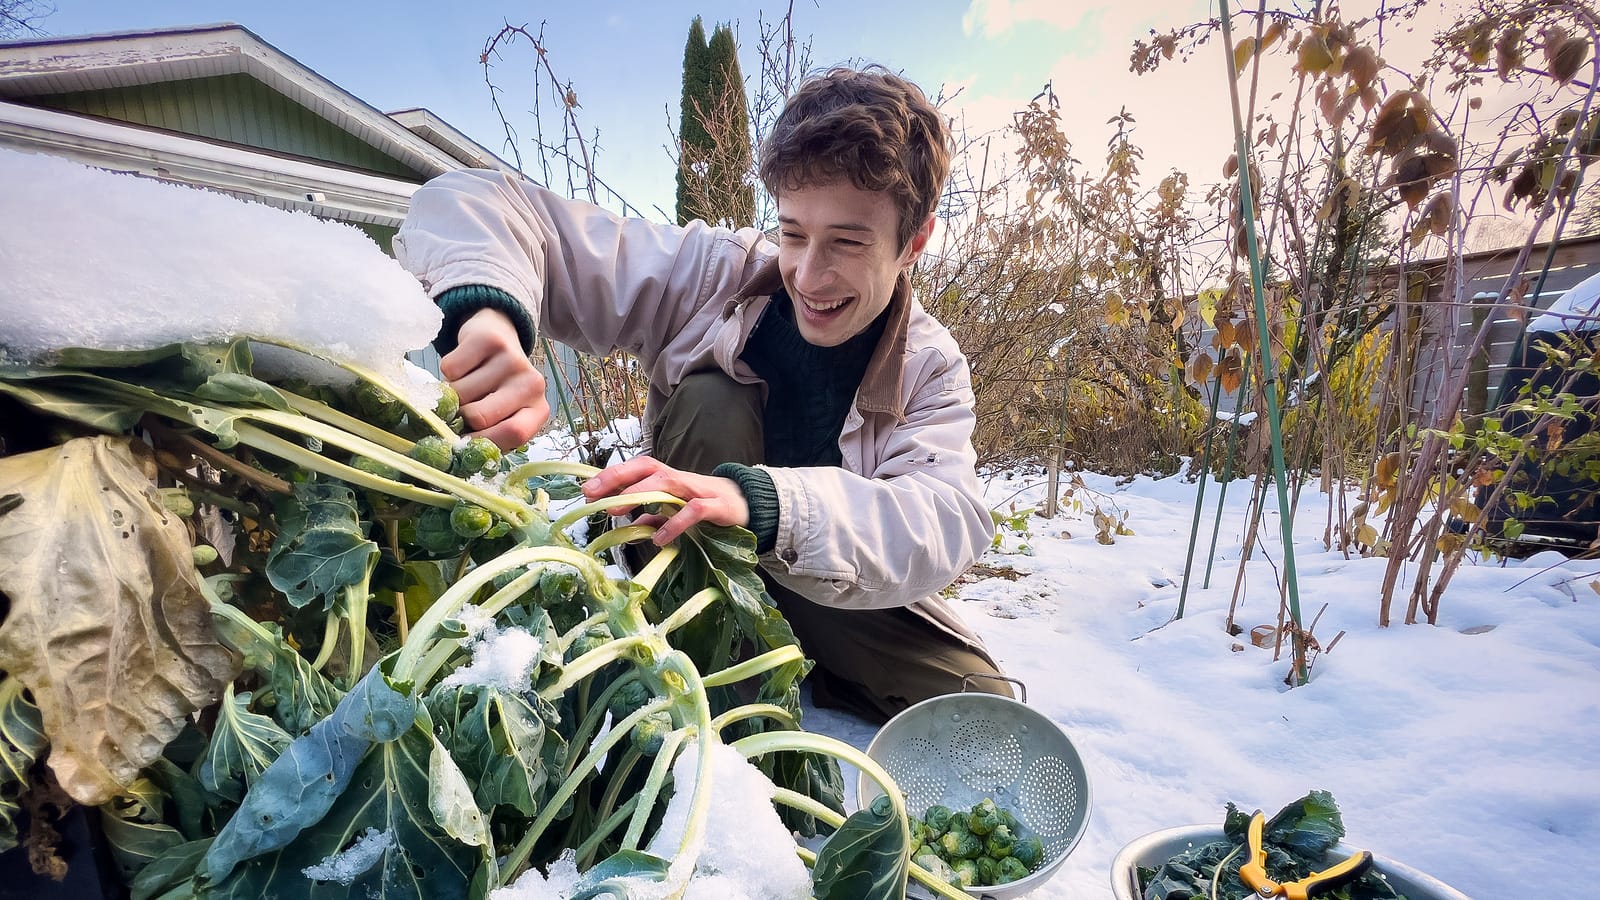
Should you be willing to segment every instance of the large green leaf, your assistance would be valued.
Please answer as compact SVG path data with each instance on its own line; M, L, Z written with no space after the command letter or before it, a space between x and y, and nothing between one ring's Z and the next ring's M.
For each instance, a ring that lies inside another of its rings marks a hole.
M561 780L561 770L547 765L546 739L561 742L560 735L547 729L545 720L528 696L507 692L487 685L464 685L434 689L427 702L441 733L441 738L472 786L477 805L491 812L498 806L509 806L531 820L540 810L544 797Z
M209 879L221 883L242 862L285 847L307 829L319 823L350 784L356 770L373 745L392 742L411 728L419 708L407 685L392 685L380 666L376 666L343 698L331 716L317 723L304 735L295 739L259 777L207 853L206 868ZM423 763L424 781L427 767L425 751Z
M100 806L102 830L124 882L130 881L149 863L185 842L185 838L177 828L165 823L165 793L148 778L139 778L123 793Z
M294 499L298 517L279 516L282 529L268 557L266 571L272 586L283 592L294 607L303 607L318 597L323 598L325 610L333 608L342 589L363 583L380 556L378 545L367 538L358 510L354 491L340 483L314 482L296 485Z
M0 852L14 848L18 842L18 816L20 812L20 798L29 787L29 770L48 746L40 713L37 707L26 698L24 686L18 679L0 675Z
M429 767L434 745L426 715L396 740L374 745L355 771L349 785L326 815L281 850L246 861L224 882L212 886L203 896L217 900L257 900L271 897L310 900L347 900L352 897L396 900L464 900L483 853L450 837L432 812ZM353 873L350 883L309 881L304 870L322 863L374 833L382 837L386 845L363 872Z
M189 536L182 522L166 511L124 437L79 438L53 448L0 459L0 495L18 494L23 502L0 517L0 589L11 601L10 611L0 629L0 668L27 686L39 708L51 746L49 762L64 790L85 806L104 803L132 782L183 727L189 714L215 701L236 671L233 655L217 641L193 565Z
M271 718L249 710L252 693L234 694L230 685L219 709L217 721L197 773L200 783L208 790L235 803L281 753L293 738Z
M267 684L256 692L256 703L268 709L274 719L292 736L303 734L317 722L330 715L343 695L342 691L320 673L285 641L278 625L265 623L244 623L230 616L216 615L213 619L218 637L228 646L243 656L245 667L261 675ZM212 579L219 587L226 586L227 580Z
M873 805L850 816L819 851L813 871L813 894L816 900L900 900L904 897L908 870L903 822L897 821L886 798L880 797Z
M637 894L656 894L660 892L634 891L630 887L640 887L640 882L655 883L666 882L670 867L670 860L640 851L623 849L598 863L586 871L574 887L572 900L598 900L602 898L615 898L619 900L629 900Z
M211 842L210 837L172 846L159 856L149 861L129 884L129 900L153 900L174 896L173 892L182 890L189 883ZM192 896L191 890L183 896Z

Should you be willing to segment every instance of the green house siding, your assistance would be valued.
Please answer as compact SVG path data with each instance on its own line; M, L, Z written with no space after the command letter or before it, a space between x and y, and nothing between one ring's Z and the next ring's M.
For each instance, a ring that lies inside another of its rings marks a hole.
M233 74L28 98L29 105L96 116L338 164L374 173L420 182L426 177L376 149L249 75Z

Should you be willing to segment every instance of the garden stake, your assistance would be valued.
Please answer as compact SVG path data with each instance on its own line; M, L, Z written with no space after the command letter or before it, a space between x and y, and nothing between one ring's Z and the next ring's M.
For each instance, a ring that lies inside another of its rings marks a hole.
M1260 250L1254 228L1254 212L1249 174L1249 140L1242 120L1236 83L1236 69L1232 52L1231 11L1227 0L1221 0L1219 8L1224 37L1223 48L1226 60L1239 163L1241 222L1246 236L1263 375L1263 386L1268 407L1268 421L1283 544L1284 564L1283 574L1291 615L1295 625L1293 685L1305 684L1308 676L1305 657L1305 641L1300 629L1301 618L1293 549L1293 523L1288 501L1276 378L1270 353L1270 334L1268 330Z

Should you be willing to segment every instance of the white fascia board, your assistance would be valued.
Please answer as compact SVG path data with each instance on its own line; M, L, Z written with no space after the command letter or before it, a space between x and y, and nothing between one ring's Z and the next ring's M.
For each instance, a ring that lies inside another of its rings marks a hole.
M418 186L406 181L344 170L165 133L0 101L0 146L24 151L48 153L88 165L187 183L232 193L256 196L278 207L298 209L333 218L398 227Z

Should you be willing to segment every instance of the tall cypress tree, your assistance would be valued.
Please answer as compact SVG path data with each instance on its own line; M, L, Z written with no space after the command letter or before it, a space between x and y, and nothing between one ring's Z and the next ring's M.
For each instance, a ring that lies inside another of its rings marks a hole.
M712 151L712 141L704 126L700 110L711 108L710 87L710 51L701 18L696 16L690 26L684 54L677 182L676 212L678 224L683 225L704 215L698 210L698 197L705 195L703 188L697 188L695 181L703 181L703 176L693 172L695 162L707 158Z
M715 28L709 42L710 72L709 95L717 113L713 127L719 132L710 136L716 148L709 170L709 220L740 227L753 225L755 216L754 189L748 178L752 165L752 156L747 105L743 79L737 56L737 47L730 27L724 23Z

